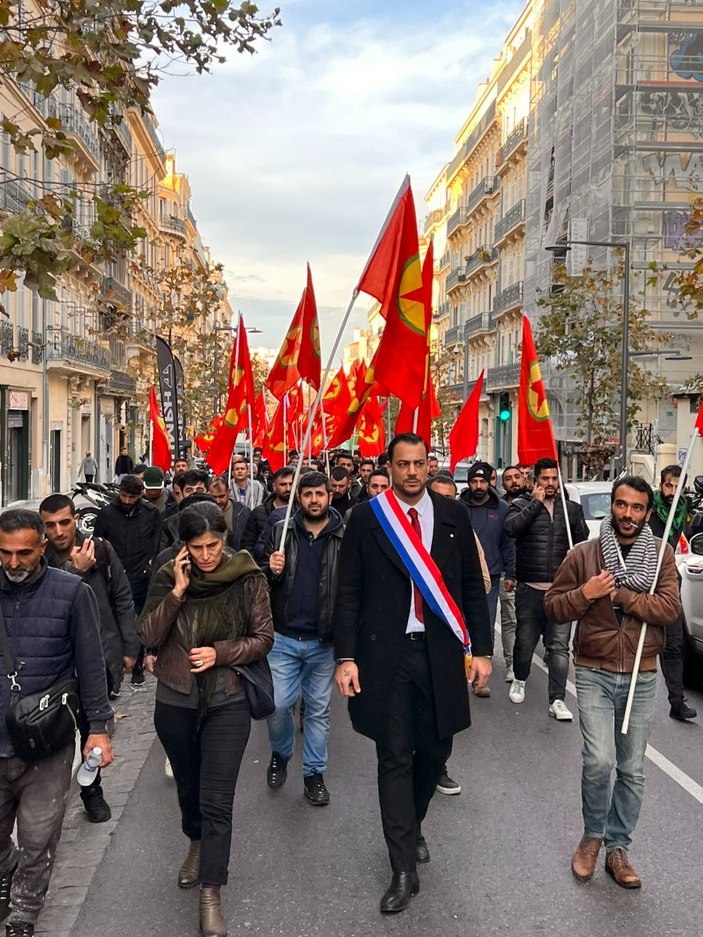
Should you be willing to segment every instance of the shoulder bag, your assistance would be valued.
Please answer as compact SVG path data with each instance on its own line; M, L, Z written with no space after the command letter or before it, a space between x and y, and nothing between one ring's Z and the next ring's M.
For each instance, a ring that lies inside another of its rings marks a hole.
M63 678L42 691L23 697L7 635L4 620L0 609L0 645L10 687L10 702L5 718L9 737L16 754L26 762L36 762L64 748L75 739L80 708L77 679L71 675Z
M265 719L275 711L274 693L272 675L267 658L264 657L245 665L240 665L233 668L242 681L244 694L247 700L252 718L256 720Z

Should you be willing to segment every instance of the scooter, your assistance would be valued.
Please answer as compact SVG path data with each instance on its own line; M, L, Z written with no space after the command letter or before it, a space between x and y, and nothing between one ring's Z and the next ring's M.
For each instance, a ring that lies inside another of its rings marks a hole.
M102 508L116 499L119 491L118 486L111 483L103 484L92 482L83 482L77 481L69 495L73 501L76 508L78 530L86 537L92 538L96 518Z

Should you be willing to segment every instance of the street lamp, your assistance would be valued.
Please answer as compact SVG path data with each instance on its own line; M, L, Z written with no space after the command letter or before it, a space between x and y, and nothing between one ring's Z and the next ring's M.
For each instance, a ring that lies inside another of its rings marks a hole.
M546 250L554 253L569 250L572 245L579 245L623 250L625 271L623 279L623 324L622 347L621 380L621 394L619 427L620 439L620 470L625 473L627 466L627 433L628 365L630 352L629 347L630 252L630 242L613 240L602 241L567 239L558 244L547 246Z
M217 340L217 335L215 335L214 372L214 385L215 389L214 400L214 413L218 415L220 406L220 398L218 378L218 370L219 348ZM227 325L225 326L213 326L211 332L217 333L222 331L227 332L236 336L238 326ZM245 331L249 334L261 334L262 330L256 327L245 327Z

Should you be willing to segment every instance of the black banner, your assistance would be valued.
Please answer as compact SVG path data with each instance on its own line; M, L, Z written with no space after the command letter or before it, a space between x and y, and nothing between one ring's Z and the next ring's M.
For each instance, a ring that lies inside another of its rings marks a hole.
M178 418L180 455L187 451L187 440L185 414L184 399L184 373L181 361L178 356L173 355L175 371L177 410Z
M156 336L157 361L161 407L164 422L172 440L172 453L174 461L179 455L179 442L180 437L179 428L177 382L174 358L169 345L163 338Z

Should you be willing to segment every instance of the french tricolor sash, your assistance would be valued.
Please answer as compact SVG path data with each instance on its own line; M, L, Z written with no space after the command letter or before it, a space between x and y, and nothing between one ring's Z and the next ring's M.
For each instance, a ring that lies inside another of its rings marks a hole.
M387 489L369 502L381 526L431 610L443 620L470 654L470 640L462 613L446 586L441 573L434 560L412 527L396 496L391 489Z

